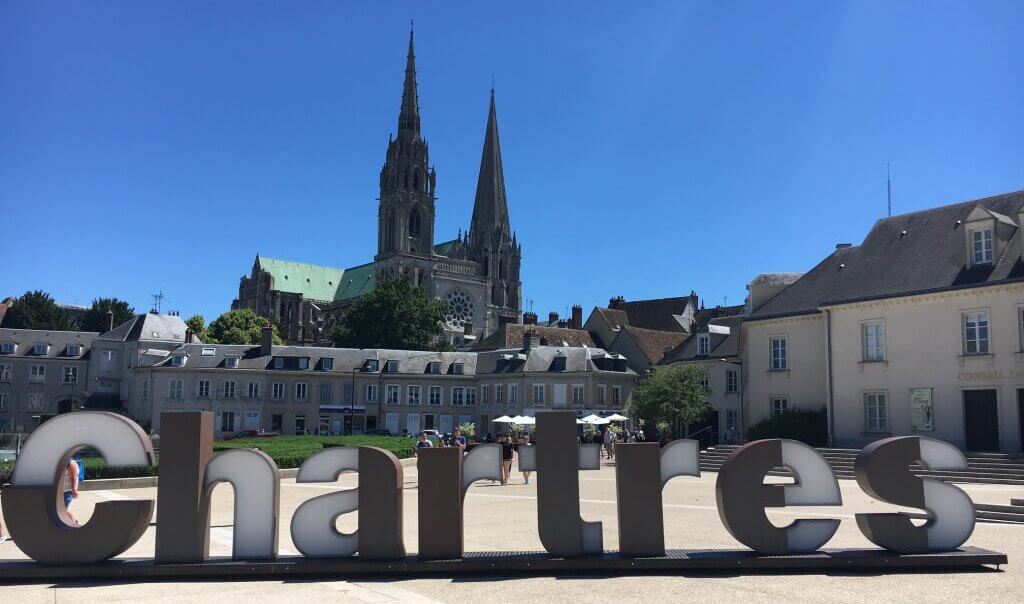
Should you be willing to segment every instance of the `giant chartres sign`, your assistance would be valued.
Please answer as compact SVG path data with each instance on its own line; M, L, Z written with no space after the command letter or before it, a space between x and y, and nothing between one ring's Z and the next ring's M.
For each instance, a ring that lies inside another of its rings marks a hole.
M973 531L975 518L971 499L957 486L911 474L910 464L949 470L967 467L962 452L947 443L926 437L901 437L879 440L862 451L855 464L856 482L871 496L883 502L927 511L928 521L918 526L903 512L857 514L857 526L880 550L820 551L835 534L841 519L799 519L782 528L770 522L765 510L786 506L838 506L843 502L837 479L827 462L813 449L794 440L760 440L740 447L722 466L716 485L718 514L729 533L749 551L665 550L662 489L673 476L699 476L697 441L678 440L662 448L652 443L618 444L616 474L619 552L604 551L602 524L581 519L578 471L599 469L598 445L577 445L575 416L567 411L537 414L537 446L520 449L520 468L537 472L537 530L546 553L466 554L463 548L463 499L473 481L501 478L501 447L481 444L465 455L458 449L425 449L419 454L418 555L407 556L403 540L403 468L393 453L374 447L341 447L324 450L304 461L295 479L301 483L334 482L343 471L359 472L358 488L321 495L299 505L290 522L291 540L303 556L278 557L279 481L276 463L259 450L243 449L212 455L213 414L205 412L164 413L157 500L100 501L88 523L77 528L64 514L60 486L67 459L82 446L96 449L110 466L147 467L155 462L151 441L139 426L123 416L104 412L79 412L56 417L39 427L28 440L18 460L11 486L3 491L2 506L7 525L18 546L38 563L0 563L0 580L25 578L329 574L598 571L787 569L948 567L1006 563L1005 555L974 548L960 549ZM209 559L210 504L213 488L223 482L234 488L234 535L231 561ZM160 508L154 560L111 560L139 541L152 519L155 502ZM797 479L789 484L764 484L766 474L779 466L789 468ZM336 530L337 517L358 510L358 529L350 534Z

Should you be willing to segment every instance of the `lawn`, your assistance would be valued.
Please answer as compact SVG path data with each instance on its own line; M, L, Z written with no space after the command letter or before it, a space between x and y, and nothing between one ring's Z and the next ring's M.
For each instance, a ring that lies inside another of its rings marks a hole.
M279 468L297 468L309 457L325 448L340 446L373 446L391 451L399 458L413 457L415 439L406 437L392 436L356 436L286 436L242 439L214 442L214 454L240 448L257 448L268 454L277 464ZM108 468L101 458L86 458L85 462L87 479L135 477L157 475L157 468ZM0 484L5 481L14 464L8 462L0 463Z

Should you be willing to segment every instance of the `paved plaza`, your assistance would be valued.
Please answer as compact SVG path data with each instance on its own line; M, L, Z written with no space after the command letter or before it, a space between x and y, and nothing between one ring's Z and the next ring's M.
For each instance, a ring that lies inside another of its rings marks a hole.
M910 574L822 574L670 576L574 576L511 578L482 576L358 582L305 579L239 581L0 585L1 602L111 602L128 601L171 602L244 601L420 602L535 601L586 602L668 601L684 598L694 602L711 601L892 602L929 601L1018 602L1024 593L1024 525L979 522L968 544L1007 553L1010 563L999 571ZM541 550L536 521L536 484L524 485L521 475L514 471L510 486L480 483L471 488L466 500L465 551ZM666 542L668 548L741 548L720 523L715 503L713 472L698 478L675 478L664 490ZM854 513L895 509L866 497L854 481L841 480L842 508L789 508L768 513L782 525L797 516L842 518L839 531L828 547L873 547L860 533L853 518ZM618 549L614 464L605 463L600 471L579 472L582 517L603 522L605 549ZM306 499L335 489L356 487L357 476L347 473L334 485L297 484L290 478L281 483L280 555L297 555L288 531L292 511ZM227 485L215 489L211 536L211 555L226 556L231 552L232 491ZM156 498L156 488L83 492L72 508L84 522L96 502L125 498ZM405 540L408 553L417 550L416 467L405 467ZM1008 503L1010 498L1024 498L1024 486L982 485L961 485L977 503ZM141 540L125 556L152 557L156 530L151 526ZM24 559L14 544L0 544L0 559ZM341 530L355 530L355 514L340 519Z

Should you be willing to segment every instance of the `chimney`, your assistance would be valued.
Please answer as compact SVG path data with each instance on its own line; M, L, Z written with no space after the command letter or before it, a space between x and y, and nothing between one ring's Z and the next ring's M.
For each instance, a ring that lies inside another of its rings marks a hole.
M572 307L572 311L570 327L573 329L580 330L583 328L582 313L582 306L577 304Z
M559 318L559 314L558 313L554 311L550 311L549 314L549 318L548 323L551 324L557 324Z
M844 249L852 247L852 243L837 243L835 247L836 250Z
M534 333L530 330L525 330L523 334L523 351L529 351L533 347L534 343L533 339Z
M105 314L107 321L107 332L112 331L114 327L113 323L114 319L113 313L111 309L108 309Z
M194 339L194 333L192 329L191 328L187 328L185 334L185 343L189 344L193 343Z
M269 322L266 322L261 331L261 337L260 356L272 356L273 334L273 330Z
M625 302L624 296L618 295L620 296L610 298L608 308L613 309L618 308L618 306Z
M523 312L523 325L537 325L537 314L531 311Z

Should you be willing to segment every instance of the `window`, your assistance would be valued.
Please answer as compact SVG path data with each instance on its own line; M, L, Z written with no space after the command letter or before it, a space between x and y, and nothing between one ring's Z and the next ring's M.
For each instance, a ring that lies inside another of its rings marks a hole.
M149 400L149 380L142 380L141 388L142 388L141 396L142 400Z
M307 370L309 367L309 357L299 357L297 362L298 364L298 369L303 370Z
M9 412L9 395L6 393L0 393L0 412Z
M391 384L392 385L386 385L386 397L385 402L389 405L396 405L400 404L400 386Z
M324 371L333 371L333 358L322 358L321 361L321 369Z
M283 369L284 365L284 359L280 357L276 357L273 361L273 368L278 370Z
M788 359L787 340L783 337L773 337L771 340L771 370L776 371L788 370Z
M535 404L545 404L545 386L542 384L534 384L533 387L533 397L532 402Z
M371 372L377 372L379 369L379 361L376 359L366 359L364 363L364 367L366 371Z
M295 384L295 401L307 401L309 396L308 389L308 384L304 382L300 382Z
M584 385L572 385L572 403L575 405L580 405L584 403Z
M407 405L420 405L420 399L421 387L417 385L411 385L407 387Z
M45 365L30 365L30 375L29 382L45 382Z
M621 406L621 386L612 386L612 398L611 402L613 406Z
M281 433L283 424L283 414L272 414L271 427L271 431Z
M282 382L272 382L272 398L275 400L282 400L285 395L285 384Z
M973 264L991 263L993 260L993 251L992 230L988 229L973 232Z
M11 374L12 364L0 364L0 382L7 382L11 381Z
M43 395L39 394L30 394L28 397L28 411L41 411L43 408Z
M235 417L235 413L232 411L222 411L221 416L221 431L232 432L236 430Z
M726 389L727 393L738 393L738 372L734 370L726 370L726 377L727 387Z
M862 325L863 362L878 362L884 360L884 324L880 322L874 323L866 323Z
M781 414L788 410L788 397L771 397L771 412L772 416L780 415Z
M738 412L735 410L726 410L726 430L734 432L738 430Z
M201 349L201 356L215 356L216 352L216 348L208 347L206 347Z
M481 385L481 401L482 405L488 405L490 401L490 385Z
M235 398L236 394L236 381L225 381L223 385L223 394L224 398Z
M260 382L254 381L249 381L247 385L247 395L249 399L258 399L260 396Z
M974 312L964 314L964 350L966 355L981 354L989 354L989 343L988 312Z
M602 384L603 385L598 385L597 392L597 403L600 405L604 405L606 400L606 386Z
M294 418L294 430L296 435L304 435L306 432L306 419L304 415L299 415Z
M9 355L14 353L15 349L15 344L12 342L2 342L0 345L0 354Z
M171 366L176 367L182 367L185 363L185 356L181 354L176 354L171 356Z
M45 344L35 344L33 347L32 354L36 356L44 356L47 354L49 346Z
M511 404L518 404L518 384L509 384L508 389L508 402Z
M72 366L65 366L63 369L63 384L76 384L78 381L78 367Z
M451 373L455 375L464 375L464 363L452 363L451 368Z
M237 356L226 356L225 359L225 367L233 369L237 368L239 359Z
M464 387L451 387L451 402L452 406L464 406Z
M438 386L429 386L429 397L428 404L434 406L441 406L443 397L442 387Z
M429 374L441 374L441 363L437 361L433 361L428 363L426 372Z
M496 405L501 405L504 401L504 385L496 384L494 387L494 401Z
M378 398L378 391L379 387L375 384L369 384L366 386L365 397L365 402L369 403L372 402L377 402Z
M709 374L705 372L702 376L699 381L700 385L706 392L710 392Z
M168 399L181 400L183 397L183 380L180 378L170 379L168 383Z
M320 383L318 390L318 404L331 404L333 400L332 385L329 383Z
M398 360L387 360L385 366L385 372L390 373L398 373L399 371L400 365Z
M470 387L465 388L465 402L467 406L476 406L476 388Z
M346 404L354 404L354 384L350 382L346 382L342 384L343 394L343 402Z
M699 334L697 341L697 356L708 356L710 351L710 339L709 335L705 334Z
M210 391L210 380L199 380L198 385L197 397L201 398L208 398Z
M69 344L66 348L66 356L72 356L76 357L81 355L82 347L81 345L73 344Z
M104 350L100 352L101 370L106 371L111 371L115 369L116 357L116 351L112 350Z
M887 432L887 398L885 393L864 393L865 422L865 432Z

